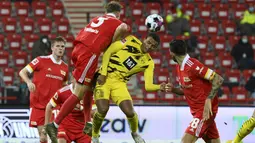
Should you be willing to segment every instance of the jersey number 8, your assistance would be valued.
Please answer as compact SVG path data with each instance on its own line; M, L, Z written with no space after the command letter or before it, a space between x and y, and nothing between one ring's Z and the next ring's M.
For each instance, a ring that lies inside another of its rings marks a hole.
M108 19L109 18L99 17L97 20L99 21L96 23L92 22L91 25L91 27L95 27L93 28L101 26L104 22L104 21Z
M191 127L195 129L196 129L200 121L200 119L198 118L194 118L190 124Z

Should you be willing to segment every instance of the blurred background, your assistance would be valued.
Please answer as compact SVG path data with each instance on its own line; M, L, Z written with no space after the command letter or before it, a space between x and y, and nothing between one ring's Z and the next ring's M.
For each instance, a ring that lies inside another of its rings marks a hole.
M252 114L255 103L255 0L119 0L123 6L120 19L132 27L132 33L140 38L144 38L147 33L147 29L145 25L145 19L149 14L156 13L161 15L164 19L164 25L158 33L161 38L161 50L151 54L155 63L155 83L167 82L167 78L171 76L171 81L177 85L176 78L175 63L170 59L169 52L169 42L174 38L186 40L190 56L197 58L203 63L224 77L225 81L218 93L220 101L219 122L224 123L222 127L222 132L232 132L230 136L223 136L224 140L232 138L245 118L247 119ZM19 71L34 58L41 55L47 55L51 53L50 44L52 39L59 35L65 37L67 41L66 52L64 59L69 65L71 75L72 63L70 59L73 46L72 42L77 33L89 22L91 18L102 15L104 11L103 7L107 0L0 0L0 107L0 118L2 122L2 126L13 119L13 115L6 113L22 114L22 124L23 118L28 120L29 110L29 93L26 85L18 75ZM142 110L156 115L155 118L151 119L152 123L149 122L151 116L140 114L141 118L147 119L149 123L151 130L145 128L143 133L150 137L146 132L153 132L156 128L157 122L161 119L160 115L156 116L159 110L169 111L169 119L162 119L162 123L172 119L174 123L167 128L164 135L169 137L162 140L163 137L155 135L151 140L161 139L160 143L164 143L163 140L179 140L185 128L179 128L183 123L178 121L185 118L185 127L187 126L190 119L190 113L184 98L170 93L152 92L145 92L144 88L143 73L132 77L128 83L128 87L138 111ZM0 137L19 137L14 129L8 129L0 128ZM246 139L247 143L251 143L255 136L255 132ZM25 139L32 133L32 129L26 128L28 133L23 135ZM119 117L111 114L107 117L113 121ZM105 137L110 140L112 135L105 133ZM125 131L122 139L129 137ZM124 116L118 111L116 111L120 117ZM227 111L233 111L233 113L223 114ZM117 126L122 134L121 125ZM10 123L10 128L14 128L14 124ZM36 132L34 134L30 138L36 138ZM21 109L20 113L16 113L17 109ZM24 120L24 125L26 125L27 120ZM179 110L185 110L180 113ZM228 125L229 129L224 127Z

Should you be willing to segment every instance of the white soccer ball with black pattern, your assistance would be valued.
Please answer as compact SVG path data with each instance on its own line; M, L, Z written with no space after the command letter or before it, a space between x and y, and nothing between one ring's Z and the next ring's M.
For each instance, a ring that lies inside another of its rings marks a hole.
M161 28L163 24L163 19L160 15L156 14L152 14L148 16L147 17L145 21L145 24L149 30L149 31L154 32L160 31Z

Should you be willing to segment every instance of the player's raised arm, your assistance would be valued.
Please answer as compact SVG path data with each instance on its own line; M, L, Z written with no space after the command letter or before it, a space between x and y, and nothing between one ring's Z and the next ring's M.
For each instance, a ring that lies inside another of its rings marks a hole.
M112 43L113 42L117 41L125 37L129 33L130 29L130 27L125 23L123 23L117 27L115 31L114 35L112 39Z

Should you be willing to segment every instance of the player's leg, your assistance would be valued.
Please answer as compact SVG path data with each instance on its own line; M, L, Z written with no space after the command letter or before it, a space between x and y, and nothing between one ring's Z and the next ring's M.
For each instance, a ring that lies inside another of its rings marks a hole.
M37 127L40 139L40 143L47 143L47 134L42 130L44 130L44 126L39 126Z
M255 109L252 116L252 117L243 123L242 127L240 128L237 134L232 142L234 143L238 143L242 141L242 139L252 132L255 127Z
M69 138L70 134L70 132L67 132L69 131L65 129L64 125L60 125L60 127L58 129L57 140L58 138L58 143L71 143L72 140Z
M131 133L132 136L136 143L145 143L144 139L137 133L138 127L138 117L133 107L132 99L129 93L127 88L126 83L122 82L120 82L116 84L116 86L114 90L112 90L111 95L112 100L117 104L126 116L130 127Z
M67 141L63 138L59 138L58 141L58 143L67 143Z
M206 132L203 136L204 137L202 137L205 142L208 143L220 143L219 133L216 125L215 120L208 128Z
M195 136L188 133L185 133L183 137L182 136L182 140L181 143L195 143L198 138Z
M99 138L100 130L101 127L105 117L109 109L109 104L110 92L108 80L105 81L107 82L103 85L97 85L94 92L94 98L96 103L97 109L97 110L94 115L93 119L92 132L92 139L93 143L95 143L99 142Z

